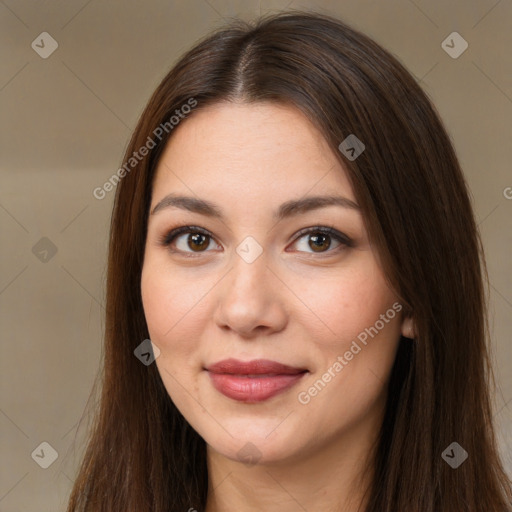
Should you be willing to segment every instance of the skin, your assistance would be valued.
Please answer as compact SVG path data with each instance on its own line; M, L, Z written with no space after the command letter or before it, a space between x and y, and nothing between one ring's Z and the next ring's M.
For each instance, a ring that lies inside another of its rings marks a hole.
M340 195L357 203L346 172L318 130L295 107L269 103L220 103L195 112L174 131L158 165L152 191L151 210L170 192L212 201L225 213L224 221L174 207L164 208L149 217L142 280L142 299L151 340L161 351L156 363L168 393L185 418L206 441L210 483L206 512L239 511L356 510L363 501L362 493L372 474L362 466L378 433L386 400L386 387L400 336L414 337L412 321L398 312L307 404L299 403L298 393L311 387L350 347L359 334L371 326L400 299L387 282L367 235L361 211L334 205L294 215L276 223L271 213L287 200L316 195ZM309 370L299 383L283 393L260 403L244 403L225 397L213 387L204 366L231 357L246 361L261 357ZM297 235L300 229L321 226L332 227L354 240L353 248L328 237L320 252L313 251L310 234ZM194 247L190 233L180 234L168 248L159 242L172 228L189 225L200 226L212 234L201 250ZM264 252L250 264L235 251L248 235L254 238ZM257 464L244 462L238 453L245 446Z

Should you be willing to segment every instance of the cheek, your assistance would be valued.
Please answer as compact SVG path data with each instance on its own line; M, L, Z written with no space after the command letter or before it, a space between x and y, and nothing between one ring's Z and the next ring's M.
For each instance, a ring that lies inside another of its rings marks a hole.
M360 423L369 415L375 414L383 405L386 386L396 353L400 332L400 316L395 295L389 288L380 272L371 265L364 265L360 270L345 274L321 289L317 289L308 296L325 325L322 332L314 335L316 360L315 371L299 390L298 399L314 428L323 431L325 436Z
M178 351L181 341L198 339L194 334L195 329L199 332L199 319L203 308L202 299L208 289L207 283L199 279L192 279L188 276L181 276L175 273L171 275L168 270L148 262L143 269L141 281L141 290L144 312L151 338L161 349L172 344L177 345Z
M389 287L371 255L366 258L361 258L359 267L347 272L343 272L339 277L323 281L316 287L309 286L300 291L303 297L308 297L304 302L313 306L311 308L319 319L323 335L319 338L326 348L329 346L337 351L341 350L359 335L376 323L382 314L386 314L394 302L396 296ZM378 324L381 337L393 337L397 331L398 313L393 309L384 325Z
M197 393L197 383L194 378L197 373L198 362L195 356L198 344L193 342L200 339L198 334L201 322L197 320L201 313L201 297L204 293L190 285L190 280L181 280L175 275L169 275L164 268L153 265L149 262L143 269L141 281L141 292L144 311L150 338L155 345L160 349L160 355L155 362L167 392L175 404L182 413L187 413L192 406L189 393Z

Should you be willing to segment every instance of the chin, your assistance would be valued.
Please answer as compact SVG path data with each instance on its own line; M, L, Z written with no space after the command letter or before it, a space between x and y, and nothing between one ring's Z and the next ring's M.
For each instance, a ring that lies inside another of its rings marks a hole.
M211 450L224 457L236 462L241 462L249 466L257 464L272 464L295 458L303 451L297 438L297 433L292 432L288 429L281 429L278 434L276 427L280 423L276 419L259 422L253 418L246 421L239 421L225 428L234 436L232 437L226 432L216 436L207 435L203 437Z

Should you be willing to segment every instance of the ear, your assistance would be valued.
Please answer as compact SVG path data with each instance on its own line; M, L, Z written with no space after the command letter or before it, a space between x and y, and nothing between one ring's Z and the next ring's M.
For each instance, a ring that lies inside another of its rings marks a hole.
M416 329L412 315L404 315L402 320L401 331L402 336L407 337L405 338L413 339L417 336L417 332Z

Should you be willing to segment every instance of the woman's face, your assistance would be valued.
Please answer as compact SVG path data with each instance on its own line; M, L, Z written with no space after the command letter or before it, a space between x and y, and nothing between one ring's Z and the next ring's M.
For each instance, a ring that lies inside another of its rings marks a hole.
M407 335L396 294L388 286L368 237L347 174L316 128L296 108L268 103L239 104L223 103L196 112L176 129L159 163L153 186L141 286L144 310L152 342L161 350L156 364L167 391L178 409L214 452L231 459L266 463L298 460L336 445L366 443L379 429L386 397L385 390L401 332ZM172 237L172 229L193 226ZM336 202L320 201L319 197L337 198Z

